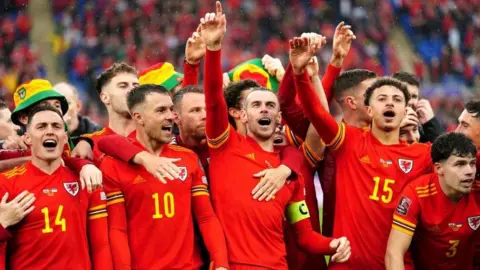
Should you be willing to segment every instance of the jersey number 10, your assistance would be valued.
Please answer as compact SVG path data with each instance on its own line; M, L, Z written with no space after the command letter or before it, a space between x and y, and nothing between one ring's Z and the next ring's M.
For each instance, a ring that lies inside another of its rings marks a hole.
M164 213L167 218L172 218L175 214L175 210L174 197L172 193L170 192L166 192L163 196L163 207ZM154 200L154 204L155 212L153 215L153 219L161 219L165 216L160 212L160 203L159 194L155 193L151 196Z
M389 179L385 179L384 178L382 182L380 177L374 177L373 180L375 182L373 191L369 198L370 199L375 201L379 201L381 199L382 202L388 204L386 203L390 203L393 197L393 191L391 185L395 184L395 180ZM383 190L381 197L379 197L379 186L383 186L382 190Z
M58 208L54 223L55 225L60 226L61 226L61 230L62 232L66 231L66 220L62 216L63 209L63 205L60 205ZM43 230L42 228L42 233L51 233L54 231L52 227L51 228L49 209L48 207L44 207L41 211L44 215L45 226Z

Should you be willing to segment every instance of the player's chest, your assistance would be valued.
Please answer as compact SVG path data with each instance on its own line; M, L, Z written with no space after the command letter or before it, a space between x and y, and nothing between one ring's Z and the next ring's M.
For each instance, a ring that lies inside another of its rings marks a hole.
M86 221L86 217L88 208L88 197L85 191L82 191L79 182L74 179L66 179L63 181L52 181L29 188L24 188L35 194L34 211L27 216L15 229L21 230L27 227L38 230L41 233L51 233L57 230L65 232L70 222L77 223L82 220ZM24 187L16 187L16 193L20 193Z
M480 208L474 203L463 204L455 206L448 206L444 205L440 202L436 202L432 201L422 207L425 209L422 213L421 219L421 223L424 229L433 235L453 237L457 239L468 238L480 228Z

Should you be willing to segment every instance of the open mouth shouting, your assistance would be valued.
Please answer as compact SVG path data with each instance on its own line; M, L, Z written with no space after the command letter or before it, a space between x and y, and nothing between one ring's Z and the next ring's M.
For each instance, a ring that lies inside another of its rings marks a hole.
M395 118L395 114L396 115L394 111L390 109L388 109L383 112L383 115L387 121L387 122L391 122Z
M263 127L267 127L271 124L272 120L271 119L267 117L262 117L264 118L260 118L258 121L258 124Z
M169 123L170 124L166 124L161 127L161 129L162 131L167 133L171 133L173 128L173 124Z
M56 150L58 142L54 139L47 139L43 141L43 146L47 151L51 152Z

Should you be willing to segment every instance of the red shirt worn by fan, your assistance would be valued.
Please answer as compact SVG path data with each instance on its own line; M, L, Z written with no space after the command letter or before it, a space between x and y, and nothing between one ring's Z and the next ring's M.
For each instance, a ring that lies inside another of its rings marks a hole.
M350 269L354 267L358 269L385 269L384 259L393 213L399 194L408 183L415 178L431 171L430 145L401 143L394 145L384 145L373 136L371 131L348 126L343 123L337 123L333 117L322 107L309 80L308 74L295 75L295 85L306 114L335 157L336 169L336 201L335 210L334 237L346 236L350 240L352 251L352 256L347 262L340 264L332 263L328 268L335 269Z
M141 166L127 164L107 156L102 160L101 167L104 174L104 186L107 193L107 201L109 216L109 227L112 252L116 269L198 269L202 264L199 251L194 238L193 212L215 265L227 267L227 255L225 242L221 227L213 211L210 200L207 182L197 156L190 150L179 146L167 144L162 147L161 157L182 158L176 163L182 171L179 178L164 184L157 180ZM138 141L132 140L137 147L143 147Z
M473 247L474 237L478 237L480 224L480 205L475 199L477 191L473 191L461 199L455 205L445 194L440 187L438 174L427 174L409 183L402 193L393 217L392 228L414 237L412 243L412 251L416 268L424 270L449 269L472 269Z
M34 194L36 198L34 211L25 217L21 222L9 229L12 236L8 241L6 251L6 269L113 269L112 259L108 241L108 231L105 195L100 189L89 195L86 190L81 190L79 182L79 176L65 167L61 166L51 175L46 174L30 162L24 165L3 173L0 177L0 196L8 192L11 199L26 190Z

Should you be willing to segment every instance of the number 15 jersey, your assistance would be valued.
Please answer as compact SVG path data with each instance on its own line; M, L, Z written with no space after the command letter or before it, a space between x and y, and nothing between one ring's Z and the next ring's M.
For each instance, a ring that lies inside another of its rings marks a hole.
M338 133L334 140L328 144L335 156L336 166L336 201L335 210L334 237L346 236L350 240L352 251L352 257L345 263L331 265L330 269L385 269L384 258L393 215L398 195L409 182L420 175L431 170L430 145L424 144L414 144L410 145L403 143L392 145L384 145L373 136L371 131L347 126L343 123L339 123Z

